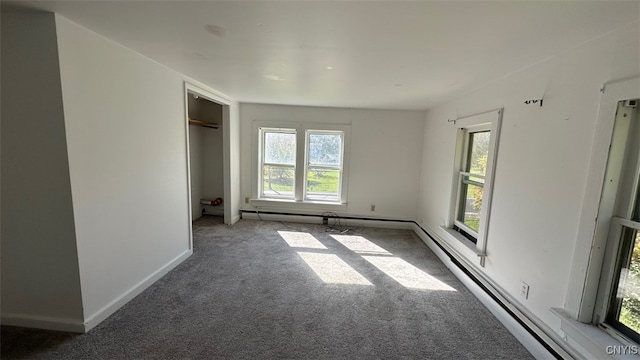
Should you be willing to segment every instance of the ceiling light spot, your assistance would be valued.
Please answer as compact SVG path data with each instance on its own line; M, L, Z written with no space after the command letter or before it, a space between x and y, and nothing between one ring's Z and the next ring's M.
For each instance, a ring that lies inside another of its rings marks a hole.
M281 76L275 75L267 74L269 75L264 75L264 78L275 81L283 81L286 79L279 77Z
M335 68L331 66L326 66L326 68L324 69L328 70L332 70Z
M211 24L208 24L204 27L206 31L214 35L219 37L223 37L224 36L226 31L223 27Z

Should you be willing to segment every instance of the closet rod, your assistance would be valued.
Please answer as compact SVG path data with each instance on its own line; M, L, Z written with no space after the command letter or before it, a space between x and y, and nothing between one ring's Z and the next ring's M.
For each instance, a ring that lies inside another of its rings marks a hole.
M189 124L191 124L205 127L209 128L218 129L219 126L218 123L204 121L200 120L192 119L189 118Z

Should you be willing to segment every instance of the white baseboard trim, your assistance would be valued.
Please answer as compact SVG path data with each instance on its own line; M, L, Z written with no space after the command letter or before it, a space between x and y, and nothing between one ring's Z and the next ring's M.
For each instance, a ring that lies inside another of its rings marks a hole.
M85 333L85 325L79 320L68 319L36 316L24 314L2 314L0 321L2 325L41 329L66 332L81 333Z
M110 316L127 303L145 290L154 283L161 278L178 265L192 255L193 251L189 249L178 256L147 277L127 291L93 314L85 319L83 332L87 332L96 326Z
M446 253L436 245L430 237L426 235L420 226L413 224L413 230L420 238L442 262L465 286L508 330L536 359L550 359L555 356L548 350L532 335L511 315L454 263ZM564 358L576 358L576 354L575 350L549 344ZM528 319L529 326L533 328L534 332L538 333L536 324ZM516 308L510 305L510 310L516 313L521 312ZM541 337L550 337L547 333L540 330ZM446 249L453 254L457 255L453 249ZM446 247L444 240L439 242ZM522 314L521 320L527 316ZM489 284L484 284L484 286L492 286ZM554 344L559 344L555 340ZM571 353L567 352L568 349Z

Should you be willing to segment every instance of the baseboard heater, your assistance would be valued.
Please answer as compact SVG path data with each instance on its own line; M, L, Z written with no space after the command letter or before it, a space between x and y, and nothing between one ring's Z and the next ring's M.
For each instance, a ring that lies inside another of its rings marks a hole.
M322 218L323 224L327 225L329 219L372 221L391 222L410 223L415 225L441 250L448 256L452 263L462 271L466 275L483 291L494 301L535 339L551 354L557 359L564 359L564 357L546 341L532 328L515 313L492 291L479 279L445 247L433 236L430 233L414 220L399 219L377 218L350 216L343 216L332 214L309 214L284 212L246 210L240 210L241 218L243 213L289 216L293 216ZM555 344L557 345L562 348L561 344Z
M551 354L557 359L564 359L564 357L543 339L541 338L539 334L526 323L516 314L492 291L463 264L424 228L415 221L412 221L416 226L436 244L449 258L452 262L493 300L535 339ZM562 347L561 345L557 344L558 346Z
M330 215L326 213L324 214L305 214L301 213L279 212L267 211L245 210L240 210L241 218L243 213L249 213L258 215L262 214L269 215L292 216L308 217L321 218L323 225L327 225L329 219L353 220L368 221L393 222L406 223L410 223L414 224L416 222L412 220L397 219L379 218L360 217L348 216L343 216L332 214Z

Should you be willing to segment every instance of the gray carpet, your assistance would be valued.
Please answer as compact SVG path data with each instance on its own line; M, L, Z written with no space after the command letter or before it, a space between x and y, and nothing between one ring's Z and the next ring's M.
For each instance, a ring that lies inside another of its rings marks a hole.
M1 353L3 359L200 359L223 358L270 359L528 359L532 356L447 269L412 231L361 228L342 233L317 225L242 220L234 226L221 225L218 217L206 217L194 222L194 255L87 334L79 335L2 326Z

